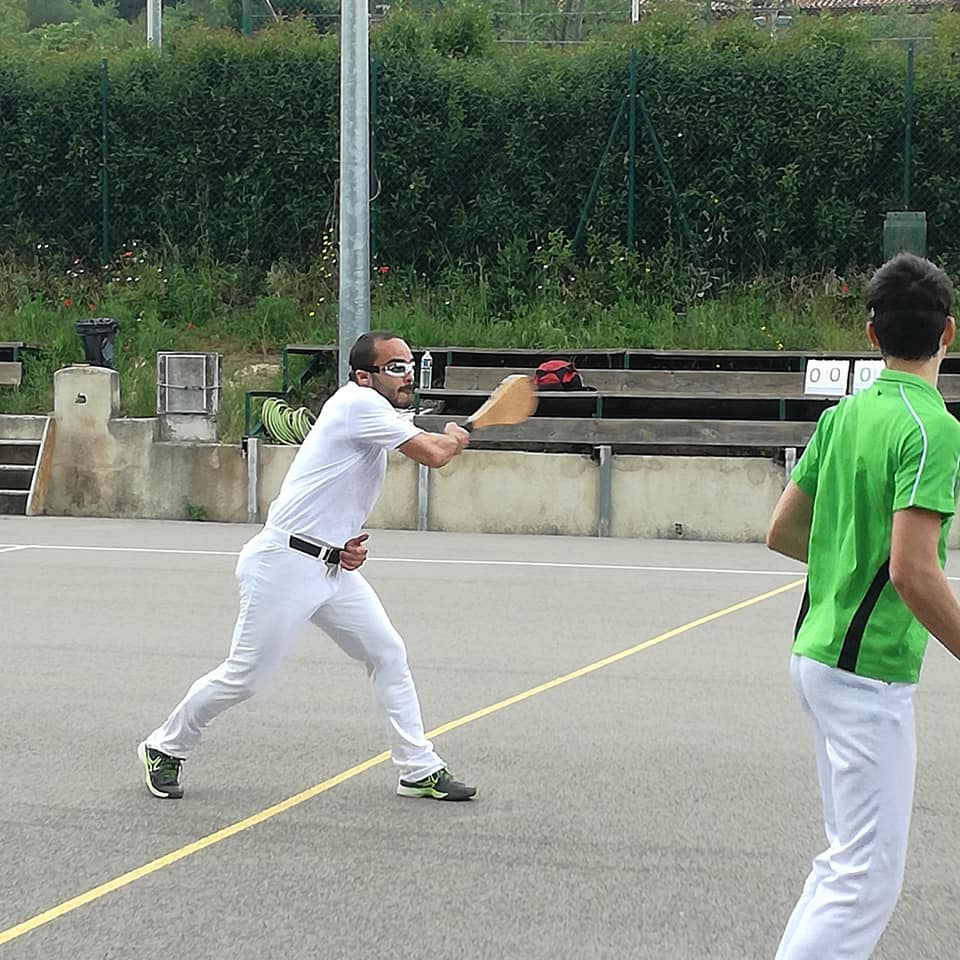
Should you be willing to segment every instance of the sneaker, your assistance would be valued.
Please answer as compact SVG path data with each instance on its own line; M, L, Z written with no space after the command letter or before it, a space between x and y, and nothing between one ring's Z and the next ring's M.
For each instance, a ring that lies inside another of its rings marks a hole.
M178 799L183 797L183 789L180 782L182 760L168 755L147 746L146 742L140 742L137 752L144 768L145 782L148 790L154 797L169 799Z
M476 794L476 788L465 784L453 778L446 767L419 781L408 781L401 779L396 793L401 796L412 797L425 797L438 800L455 801L462 801L472 799Z

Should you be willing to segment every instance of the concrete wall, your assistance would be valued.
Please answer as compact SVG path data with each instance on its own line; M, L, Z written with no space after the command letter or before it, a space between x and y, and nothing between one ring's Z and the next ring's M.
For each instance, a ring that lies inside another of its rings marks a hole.
M469 532L592 535L597 533L597 506L599 491L599 468L589 457L580 455L468 450L430 476L428 522L430 530Z
M42 438L43 431L47 416L16 415L0 414L0 438L22 440L38 440Z
M619 537L704 539L740 542L763 541L771 512L784 486L784 468L768 460L752 458L620 456L613 459L611 535Z
M119 391L115 371L77 365L55 374L55 427L43 510L44 514L172 519L204 517L213 521L240 522L248 520L248 461L239 445L161 441L158 419L118 419ZM785 478L782 466L757 458L619 456L612 458L610 532L612 536L760 542ZM596 536L601 477L598 461L583 455L469 450L442 469L429 473L427 521L430 530ZM368 524L372 528L416 529L418 467L395 452L390 455L385 490ZM263 521L297 449L260 443L258 448L259 474L257 497L259 519ZM0 437L39 437L45 418L0 416ZM951 535L951 547L960 546L960 522Z
M416 529L416 498L417 480L416 465L402 454L390 453L388 459L388 470L382 494L372 514L368 525L372 528L393 529ZM284 477L297 451L298 447L260 444L259 453L260 471L257 500L260 519L265 519L271 502L276 497ZM244 497L246 497L246 486L244 481Z

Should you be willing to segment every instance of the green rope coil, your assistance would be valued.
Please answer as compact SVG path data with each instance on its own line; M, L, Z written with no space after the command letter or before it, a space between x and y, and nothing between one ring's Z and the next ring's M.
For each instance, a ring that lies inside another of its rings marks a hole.
M266 431L274 441L283 444L301 444L315 421L314 415L305 407L293 408L284 400L271 397L264 400L261 410L261 419Z

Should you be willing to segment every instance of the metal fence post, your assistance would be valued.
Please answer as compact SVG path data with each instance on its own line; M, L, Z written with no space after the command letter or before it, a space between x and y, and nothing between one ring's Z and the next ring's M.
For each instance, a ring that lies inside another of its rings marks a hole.
M370 249L372 253L376 255L376 220L374 202L379 194L379 179L376 168L377 162L376 140L377 120L377 98L378 62L375 55L372 51L370 57L370 91L369 98L370 106L369 129L369 195L371 204L369 217Z
M904 114L905 118L904 141L903 201L903 210L909 210L910 206L912 134L913 88L914 40L908 42L905 87L905 97Z
M107 61L104 57L101 61L100 77L101 83L101 194L102 219L101 246L102 265L106 265L110 259L109 224L109 183L108 162L109 158L108 127L109 82Z
M597 448L599 455L599 486L598 509L598 522L597 537L609 537L611 525L612 475L612 447L608 445L602 445Z
M422 464L417 464L416 530L425 531L429 529L428 521L429 507L429 468Z
M247 437L246 442L247 472L247 522L254 523L258 521L259 507L259 439L255 437Z
M635 192L636 170L636 112L637 90L637 53L635 48L631 48L630 55L629 118L629 155L628 178L627 241L628 250L633 250L635 245Z

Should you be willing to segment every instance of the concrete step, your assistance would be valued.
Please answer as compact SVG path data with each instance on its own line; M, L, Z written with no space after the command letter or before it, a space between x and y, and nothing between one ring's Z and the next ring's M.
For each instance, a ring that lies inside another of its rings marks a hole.
M0 439L0 464L13 465L35 465L39 455L41 444L41 440L9 439Z
M28 492L27 490L16 490L0 489L0 515L25 515Z
M31 464L6 464L0 463L0 490L28 491L36 468Z

